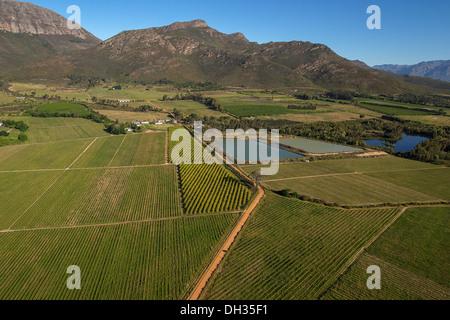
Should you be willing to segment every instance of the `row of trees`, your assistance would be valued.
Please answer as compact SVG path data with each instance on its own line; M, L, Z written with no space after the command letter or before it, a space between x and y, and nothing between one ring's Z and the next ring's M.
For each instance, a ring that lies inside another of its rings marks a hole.
M142 112L146 112L150 111L155 112L161 112L164 111L160 108L157 108L150 105L142 105L135 109L135 111Z
M87 108L88 112L89 113L81 113L74 112L66 113L56 112L42 111L38 108L31 111L30 114L33 117L37 117L48 118L55 117L78 118L82 118L86 119L91 120L98 123L103 123L110 122L110 120L105 116L90 108Z

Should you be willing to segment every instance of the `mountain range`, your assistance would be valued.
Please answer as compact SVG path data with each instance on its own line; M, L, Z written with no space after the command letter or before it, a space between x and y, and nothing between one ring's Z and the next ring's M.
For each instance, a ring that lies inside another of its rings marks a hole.
M450 83L422 78L407 82L391 73L364 67L339 56L325 45L299 41L259 43L251 42L241 33L225 34L211 28L202 20L176 22L168 26L123 32L103 42L84 29L70 30L67 26L67 20L58 14L30 3L7 0L0 2L0 75L7 80L24 80L43 79L57 81L71 75L86 77L99 77L110 80L129 79L149 82L167 79L179 82L190 81L201 82L210 81L226 86L257 88L280 88L291 87L318 90L333 90L338 89L372 93L424 92L433 89L450 90Z
M450 82L450 60L437 60L433 61L422 62L417 64L411 65L392 65L394 64L377 65L373 66L374 69L378 69L399 74L417 76L431 78Z

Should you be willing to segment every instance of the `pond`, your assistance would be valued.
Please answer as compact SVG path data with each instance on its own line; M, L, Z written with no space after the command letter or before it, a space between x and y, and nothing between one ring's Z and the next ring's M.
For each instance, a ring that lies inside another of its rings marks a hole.
M317 154L337 153L344 152L352 152L363 151L363 149L360 149L342 145L320 141L303 138L292 138L288 139L280 139L280 143L291 147L303 150L310 153Z
M396 142L394 146L394 151L397 152L408 152L414 149L420 142L428 140L428 138L419 136L412 136L405 134L403 134L402 139ZM376 139L372 140L364 140L365 143L371 146L386 146L386 141L384 140L379 140Z
M279 152L279 159L285 159L302 158L305 156L279 148L275 146L271 146L261 142L252 140L245 140L245 147L243 140L238 141L234 139L234 150L230 150L227 154L231 157L233 157L240 161L255 161L274 160L270 157L272 157L273 153ZM245 149L245 154L240 152L236 156L238 146ZM227 141L225 138L223 149L227 152ZM263 155L260 159L259 153L261 148L263 148L262 153ZM214 143L210 146L213 147ZM269 156L263 156L267 154Z

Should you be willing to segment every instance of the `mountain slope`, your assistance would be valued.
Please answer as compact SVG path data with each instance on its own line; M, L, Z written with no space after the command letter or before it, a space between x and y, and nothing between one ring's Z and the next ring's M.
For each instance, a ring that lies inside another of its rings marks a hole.
M39 7L31 3L6 0L8 1L0 1L0 75L4 74L26 64L36 61L47 59L56 55L68 53L78 50L89 48L98 44L100 40L82 28L70 30L67 26L67 19L60 15L52 11L45 8Z
M399 74L424 77L436 79L450 82L450 60L438 60L434 61L423 62L413 65L394 65L390 64L382 65L377 65L373 67L373 68L395 73Z

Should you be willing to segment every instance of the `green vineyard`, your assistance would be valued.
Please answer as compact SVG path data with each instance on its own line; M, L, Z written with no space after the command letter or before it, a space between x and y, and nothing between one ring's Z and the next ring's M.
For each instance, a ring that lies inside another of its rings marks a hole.
M144 167L112 169L72 170L66 172L55 182L54 186L39 199L14 226L14 229L23 229L27 228L69 226L143 220L181 216L182 208L175 166L163 166L161 167Z
M183 299L189 292L192 284L215 253L217 247L237 219L238 214L224 214L199 218L177 218L173 220L79 228L0 233L0 300L17 299L25 299L52 300L56 299L73 300L100 299ZM81 290L68 290L66 283L69 276L66 271L70 265L77 265L81 270Z
M215 164L179 164L178 167L185 214L212 213L230 211L235 211L243 209L251 197L251 192L240 179L223 165ZM168 154L172 154L173 147L179 142L170 140L173 131L182 127L169 128L170 149ZM194 145L201 143L192 138L191 160L194 162ZM176 156L173 162L180 160L183 154ZM195 160L202 160L197 157Z
M275 299L317 299L320 295L362 247L377 235L401 211L396 208L356 210L344 210L303 202L269 194L258 211L253 215L224 262L221 268L203 294L204 299Z
M182 163L179 167L180 180L185 210L186 214L232 211L243 209L244 205L250 200L251 193L247 187L222 165L209 165L205 164L199 165L183 165Z

